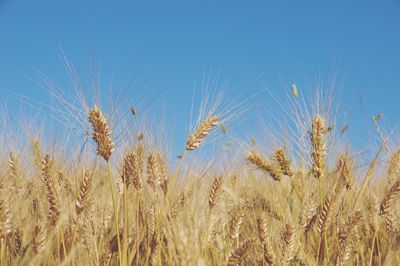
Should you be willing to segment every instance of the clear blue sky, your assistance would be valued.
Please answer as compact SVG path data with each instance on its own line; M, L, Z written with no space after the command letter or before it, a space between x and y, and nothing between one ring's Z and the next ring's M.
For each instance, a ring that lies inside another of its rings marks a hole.
M64 84L68 84L60 57L60 46L64 49L70 60L80 69L86 71L87 62L95 55L101 62L103 75L107 78L112 76L116 84L127 84L139 66L146 65L143 75L152 74L164 81L158 89L166 89L154 105L165 103L169 116L178 121L188 121L194 81L200 82L204 69L222 70L222 76L237 82L262 75L272 90L281 90L283 86L294 81L301 86L304 79L314 80L316 73L329 74L331 64L339 73L339 78L343 79L344 101L356 103L350 98L356 90L361 88L366 107L367 117L383 111L385 120L392 125L397 125L400 117L400 0L376 1L365 0L359 1L179 1L34 1L0 0L0 104L5 105L6 90L14 91L40 101L46 102L44 94L27 76L35 76L33 68L38 68L55 81ZM355 116L350 133L357 135L363 134L361 107L357 105L354 112ZM181 123L175 129L179 142L186 132L187 124ZM12 101L7 99L7 105L12 105Z

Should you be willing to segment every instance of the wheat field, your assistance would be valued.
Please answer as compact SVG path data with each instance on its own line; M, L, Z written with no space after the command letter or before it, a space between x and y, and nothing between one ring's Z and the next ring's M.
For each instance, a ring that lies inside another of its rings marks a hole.
M211 140L218 146L217 134L224 134L226 113L213 108L200 111L177 162L168 152L167 145L151 132L151 127L143 129L144 133L128 131L124 133L130 141L121 142L113 131L109 113L102 111L109 108L96 103L85 107L82 122L88 128L86 153L81 151L80 143L69 143L68 139L58 140L63 145L52 145L32 129L24 131L18 144L3 145L1 152L0 235L0 265L400 265L399 203L400 185L400 150L389 136L382 139L369 160L362 160L349 146L339 147L333 135L330 114L316 108L308 115L294 107L289 111L303 124L297 124L297 136L265 149L255 141L238 140L232 156L227 159L222 155L203 156L198 153ZM2 143L6 143L13 134L3 129ZM135 111L124 110L131 116ZM298 97L297 89L292 97Z

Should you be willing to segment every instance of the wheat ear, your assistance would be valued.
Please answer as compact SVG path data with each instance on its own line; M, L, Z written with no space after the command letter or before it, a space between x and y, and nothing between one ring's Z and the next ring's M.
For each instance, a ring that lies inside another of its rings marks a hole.
M204 120L194 132L189 135L186 145L186 151L195 150L202 143L204 139L212 130L214 128L218 125L219 118L216 116L211 116Z
M343 245L347 240L348 239L355 228L362 219L362 214L361 210L357 210L357 211L352 214L352 215L348 217L347 221L339 228L338 236L339 242L339 244Z
M17 193L19 192L21 183L20 174L20 172L18 158L17 156L13 155L13 153L10 153L9 164L9 170L10 176L12 180L12 189Z
M287 156L285 152L282 148L277 148L279 149L275 150L275 155L274 153L275 158L279 165L283 174L288 176L292 176L292 174L293 174L291 170L290 161Z
M294 227L289 224L286 224L284 232L282 237L285 244L283 255L285 261L288 262L292 260L296 254L296 232L294 228Z
M310 137L312 149L311 153L312 165L311 171L314 176L319 179L323 177L325 170L325 158L326 154L325 141L326 127L324 118L319 115L313 118L312 125L312 129Z
M132 183L139 192L142 187L142 180L141 178L143 170L143 148L139 147L135 150L135 151L127 153L124 158L123 162L122 179L126 181L127 186L131 183Z
M167 173L166 172L166 168L164 160L162 154L159 152L154 152L149 155L147 161L147 183L151 186L154 191L156 187L157 186L161 184L161 182L165 181Z
M240 228L243 222L244 216L243 212L240 211L239 213L234 215L231 221L230 226L230 238L233 240L238 238L240 233Z
M266 220L264 216L260 216L262 217L257 218L258 237L263 248L263 255L264 259L269 265L273 265L275 261L276 257L276 255L266 234L267 228L266 224Z
M351 186L351 185L353 177L352 176L350 163L349 159L347 155L342 155L339 157L338 168L340 172L339 183L338 181L339 187L343 187L343 186L347 188L345 189L349 189Z
M12 231L12 229L10 215L9 209L5 200L1 199L0 200L0 238L6 238Z
M400 167L400 149L393 153L390 159L390 163L387 172L387 176L388 184L391 185L392 185L399 173Z
M152 266L156 266L157 264L157 255L159 247L159 242L157 239L157 238L156 234L153 234L152 237L150 245L151 251L149 256L148 265Z
M208 200L209 204L209 208L211 209L215 207L217 198L220 190L221 189L222 181L222 176L217 176L214 180L211 188L210 191Z
M87 210L90 206L93 195L92 184L92 180L93 174L89 171L85 171L83 180L81 181L79 194L75 205L75 208L78 215L83 211Z
M227 264L229 266L234 266L238 265L245 254L250 248L252 244L252 241L250 240L246 240L229 256Z
M43 160L42 163L42 175L46 191L48 201L49 205L47 217L50 225L55 225L58 220L59 216L61 213L60 207L60 203L54 182L54 180L52 174L52 161L49 155L46 155Z
M282 174L279 168L274 165L271 163L260 154L254 151L250 151L247 156L247 160L249 161L261 170L269 174L274 180L279 181L281 180L281 176Z
M397 198L398 194L399 196L400 188L400 178L398 178L398 179L391 187L386 193L380 205L380 215L383 215L387 213L388 211L388 210Z
M88 119L91 124L93 129L92 138L97 146L97 154L102 157L108 162L110 158L115 146L112 140L108 121L100 110L96 104L92 109L89 109L89 115Z

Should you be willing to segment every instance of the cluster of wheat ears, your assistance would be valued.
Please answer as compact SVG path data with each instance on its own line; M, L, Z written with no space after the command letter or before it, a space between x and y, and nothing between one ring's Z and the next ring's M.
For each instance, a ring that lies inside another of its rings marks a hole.
M224 171L206 170L200 177L193 167L185 165L186 160L220 125L220 117L212 115L203 117L188 137L183 155L177 165L169 165L167 156L161 147L150 146L142 137L126 148L120 160L112 160L116 149L109 122L98 106L87 108L87 123L92 128L91 136L97 155L93 164L79 165L64 159L61 151L45 152L38 139L32 140L29 153L24 150L2 151L0 194L0 265L400 265L400 228L398 222L400 206L396 200L400 193L400 150L389 149L385 140L365 171L355 171L356 159L348 151L335 155L334 163L329 163L327 157L330 147L325 141L329 133L326 116L320 114L312 115L307 134L309 153L296 153L306 158L297 158L288 146L262 151L255 146L241 151L244 156L237 156L240 163L228 161ZM381 164L384 154L388 159L386 164ZM379 178L373 178L379 165Z

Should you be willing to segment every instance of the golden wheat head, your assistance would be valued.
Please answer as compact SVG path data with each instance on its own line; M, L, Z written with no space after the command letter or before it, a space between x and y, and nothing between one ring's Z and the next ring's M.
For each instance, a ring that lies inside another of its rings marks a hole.
M202 143L204 139L218 124L219 118L216 116L211 116L204 120L194 132L189 135L186 145L186 149L187 151L194 150Z
M325 170L325 160L326 152L325 141L326 127L324 118L321 116L315 116L312 121L311 141L312 151L311 150L312 168L312 174L318 179L323 177Z
M108 162L110 158L115 146L112 140L108 121L100 110L96 104L92 109L89 109L89 115L88 119L91 124L93 129L92 138L97 146L97 154L102 157Z

